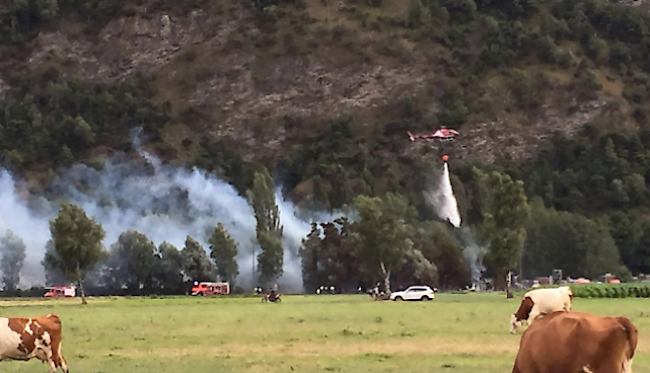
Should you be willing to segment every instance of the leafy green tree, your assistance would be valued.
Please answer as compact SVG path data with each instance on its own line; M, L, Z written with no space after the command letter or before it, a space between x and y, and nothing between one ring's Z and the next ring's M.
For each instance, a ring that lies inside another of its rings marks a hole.
M608 223L611 236L615 242L623 262L629 269L636 271L636 265L639 264L638 259L635 254L636 250L644 232L642 228L634 221L633 217L622 211L616 211L609 215Z
M278 207L275 202L274 183L267 169L264 167L259 171L255 172L253 181L252 200L253 208L257 222L257 239L262 251L258 256L258 263L261 274L261 281L266 284L280 277L283 272L283 256L284 252L282 242L282 234L283 228L280 224L280 216Z
M439 222L427 221L418 225L414 241L416 249L420 251L431 263L435 265L439 285L444 288L453 289L461 288L471 283L470 270L463 257L463 249L461 245L449 232L446 226Z
M524 271L530 277L549 275L553 269L558 268L562 269L565 276L595 278L607 272L613 273L624 278L629 276L629 272L625 266L621 264L618 249L605 224L600 224L581 215L567 212L557 211L553 208L547 209L539 198L534 198L531 204L531 218L527 224L527 235L524 252Z
M396 274L399 282L405 287L414 284L419 284L428 285L434 287L438 286L439 277L436 265L426 258L420 250L413 248L407 250L403 258L403 262L401 268Z
M5 290L11 293L15 292L20 279L20 274L26 255L26 247L21 238L9 229L4 236L0 240L0 254L3 256L0 260L0 269L2 272L2 279L4 284Z
M69 281L65 275L60 268L50 265L52 264L44 259L51 255L56 255L53 241L51 238L46 244L46 253L44 257L41 262L41 264L44 268L45 273L46 285L54 286L63 284Z
M302 240L302 244L299 250L299 254L301 258L301 265L304 290L309 293L317 289L319 285L318 272L318 256L321 245L320 230L319 226L316 222L312 222L310 233Z
M319 281L321 285L334 286L339 290L343 290L347 284L351 283L354 276L358 273L357 262L353 252L350 248L349 235L349 223L346 217L342 217L331 222L321 223L324 236L320 243L318 254Z
M238 247L237 243L229 234L227 230L220 221L215 228L208 242L209 242L211 251L210 256L215 261L217 268L217 273L221 279L229 282L233 288L237 276L239 272L238 265L235 259Z
M95 141L95 135L90 125L86 122L82 116L77 116L74 120L74 128L73 132L79 144L79 147L83 148L92 145Z
M481 189L482 199L484 203L483 210L482 236L488 242L489 248L485 258L495 274L495 286L502 289L505 283L505 278L508 271L515 268L520 262L523 244L526 238L526 223L529 217L530 211L522 180L513 180L509 175L505 175L495 171L486 174L474 167L474 171Z
M641 235L635 249L632 253L632 257L629 261L630 263L630 269L634 271L635 274L642 273L650 273L650 220L643 220L640 225L640 229Z
M422 0L410 0L409 8L406 23L408 27L414 29L418 29L424 26L429 26L431 21L431 15L428 8L423 5Z
M165 241L159 245L154 255L153 278L154 288L164 293L180 293L184 287L183 264L183 257L180 251L173 245Z
M391 273L400 269L405 255L413 246L414 229L412 225L416 215L416 211L404 196L390 192L381 197L370 197L362 195L356 197L353 202L360 219L351 226L353 245L359 252L358 256L361 263L370 275L383 275L387 292L390 292L390 281Z
M208 257L205 250L198 241L189 236L186 237L185 245L181 253L183 264L184 274L193 281L197 281L201 282L206 281L213 281L216 276L216 269L214 265Z
M45 261L51 267L60 269L66 276L68 280L78 284L81 294L82 304L87 304L83 286L83 282L88 272L92 270L98 262L108 255L101 244L105 236L105 232L100 224L93 218L89 218L84 211L78 206L68 202L62 202L58 217L50 221L50 229L52 236L54 250L46 252Z
M143 234L134 230L128 230L120 235L117 241L111 247L107 265L111 284L117 288L122 288L124 285L132 293L151 290L154 259L155 244Z

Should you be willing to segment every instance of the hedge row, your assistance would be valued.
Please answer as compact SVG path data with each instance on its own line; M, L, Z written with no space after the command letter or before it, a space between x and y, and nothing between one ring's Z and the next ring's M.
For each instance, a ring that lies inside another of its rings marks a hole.
M615 298L638 297L642 297L646 298L650 297L650 283L624 283L620 284L589 284L571 285L574 298Z

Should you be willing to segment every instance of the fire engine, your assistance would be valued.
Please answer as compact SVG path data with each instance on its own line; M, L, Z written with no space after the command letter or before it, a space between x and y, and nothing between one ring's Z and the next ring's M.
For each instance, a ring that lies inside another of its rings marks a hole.
M53 287L46 287L45 290L49 290L44 294L44 297L76 297L76 287L72 286L55 286Z
M208 295L226 295L230 293L230 288L228 282L200 282L202 283L195 282L191 292L192 296L197 295L203 296Z

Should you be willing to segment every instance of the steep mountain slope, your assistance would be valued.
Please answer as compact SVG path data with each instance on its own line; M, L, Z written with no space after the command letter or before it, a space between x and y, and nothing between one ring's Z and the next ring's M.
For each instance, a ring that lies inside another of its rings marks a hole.
M532 159L554 130L575 137L587 123L591 131L634 131L646 117L643 56L647 56L646 44L648 18L639 10L594 1L553 3L425 0L421 1L254 1L242 0L185 2L182 6L170 1L52 0L4 9L1 17L3 30L8 30L2 44L1 92L10 108L8 121L33 121L35 106L47 124L49 114L69 119L69 127L41 130L34 124L25 143L26 130L15 131L5 122L4 165L37 174L80 159L92 162L117 150L128 150L129 129L144 124L157 153L169 162L192 163L214 170L243 190L249 185L251 165L258 161L283 172L284 181L298 199L310 199L313 194L328 207L338 207L356 193L378 194L386 190L405 191L417 201L431 160L443 152L452 154L452 162ZM433 130L440 125L454 126L461 131L460 140L432 151L428 144L408 143L405 130ZM42 148L36 142L56 138L55 132L69 134ZM65 94L86 89L85 101ZM342 180L341 191L327 179ZM51 104L63 99L67 105Z

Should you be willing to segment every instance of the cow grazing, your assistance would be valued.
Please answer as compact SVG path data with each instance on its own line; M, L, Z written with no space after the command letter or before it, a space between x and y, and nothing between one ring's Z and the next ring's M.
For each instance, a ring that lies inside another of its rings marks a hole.
M66 373L68 373L67 363L61 352L61 321L57 315L51 314L44 316L29 318L14 317L6 318L0 318L0 360L20 360L27 361L33 358L36 358L49 365L51 373L55 373L59 366Z
M638 340L638 331L634 324L626 317L606 317L580 312L570 312L558 311L547 315L528 327L522 335L512 372L517 373L632 373L632 363Z
M567 286L557 288L549 288L532 290L526 293L523 298L518 309L515 314L511 315L510 329L510 333L514 334L523 321L527 321L529 326L538 316L561 310L570 311L572 303L572 290Z

